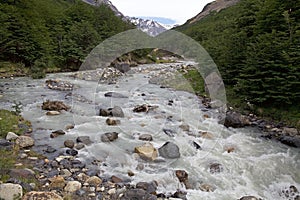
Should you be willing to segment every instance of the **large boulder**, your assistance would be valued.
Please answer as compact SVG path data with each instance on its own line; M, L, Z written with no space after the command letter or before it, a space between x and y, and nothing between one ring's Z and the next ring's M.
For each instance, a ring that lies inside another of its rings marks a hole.
M21 136L16 139L16 144L21 148L25 148L34 146L34 139L30 137L26 136Z
M171 142L166 142L163 146L158 149L159 153L159 155L165 158L173 159L181 157L180 156L180 154L179 147L175 144Z
M239 128L249 125L250 125L250 123L248 119L244 116L236 112L235 112L230 111L226 113L226 117L225 119L224 126L228 127Z
M141 146L135 147L135 153L136 153L142 158L146 160L154 160L156 159L158 155L157 151L151 143L145 143L145 144Z
M18 184L6 183L4 184L0 184L0 199L8 200L19 199L23 196L22 186Z
M51 101L47 100L46 102L43 102L42 107L43 110L55 111L59 111L63 110L67 111L71 108L70 107L66 105L61 101Z
M122 118L124 117L124 113L122 109L120 108L122 107L116 106L115 107L106 109L101 108L99 111L99 116L103 116L105 117L109 116L114 117L118 117Z
M62 200L64 199L55 193L53 192L41 192L31 191L33 192L29 192L25 194L22 200Z

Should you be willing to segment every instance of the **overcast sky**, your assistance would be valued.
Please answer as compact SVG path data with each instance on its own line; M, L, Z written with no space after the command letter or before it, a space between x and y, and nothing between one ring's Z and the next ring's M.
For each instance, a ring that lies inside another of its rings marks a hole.
M154 17L161 17L168 18L172 19L176 21L175 23L181 24L185 22L199 13L207 3L212 2L212 0L110 0L117 8L121 12L126 16L137 17L145 16Z

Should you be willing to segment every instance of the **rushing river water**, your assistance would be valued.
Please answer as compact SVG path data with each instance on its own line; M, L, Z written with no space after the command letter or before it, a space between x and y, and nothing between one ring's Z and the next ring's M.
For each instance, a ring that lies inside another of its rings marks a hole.
M79 136L89 135L93 143L79 151L78 157L88 163L94 160L101 161L100 168L105 171L105 174L126 177L128 169L136 175L130 178L132 183L155 180L158 182L158 192L173 193L178 189L185 190L184 185L179 182L175 175L174 170L180 169L188 172L190 182L194 189L187 190L187 198L192 200L205 199L237 199L243 196L251 195L270 200L295 199L291 196L286 196L281 192L293 185L300 189L300 159L299 149L289 147L279 143L260 138L256 128L227 129L216 121L217 111L206 109L195 95L190 93L162 87L154 84L149 84L149 72L146 73L138 72L125 74L116 84L104 84L94 81L87 81L73 78L67 74L51 74L45 79L39 80L33 80L29 78L4 79L0 80L2 93L0 108L10 109L14 100L22 102L24 106L22 115L32 122L34 130L33 135L36 141L35 148L40 151L47 145L59 150L54 156L64 151L63 142L67 139L75 139ZM145 143L137 138L144 133L151 134L153 138L152 144L158 148L168 141L176 143L180 149L181 158L177 159L168 159L158 158L155 162L140 161L133 151L135 147ZM125 118L120 118L121 124L117 126L107 126L105 122L106 117L98 116L99 108L107 108L120 105L125 114ZM41 107L42 102L48 100L61 100L72 107L71 112L65 112L57 116L46 116ZM45 87L46 79L59 79L72 82L75 86L72 92L52 90ZM119 132L119 138L111 143L101 143L100 134L112 131ZM75 128L68 131L66 135L52 139L48 136L54 130L62 129L69 124L75 124ZM131 110L137 105L148 104L159 107L148 113L135 113ZM209 167L211 163L221 163L223 171L219 173L210 173ZM111 90L127 96L129 98L108 98L103 95ZM201 184L208 184L215 188L214 192L205 192L198 189ZM169 129L175 132L174 138L164 134L163 129ZM188 124L190 128L189 132L183 130L178 127L183 123ZM198 150L190 144L194 141L201 145L202 150ZM210 137L201 137L200 132L208 132ZM229 147L234 147L234 151L229 153L225 150ZM143 171L136 168L141 164L145 165ZM151 64L140 67L151 68Z

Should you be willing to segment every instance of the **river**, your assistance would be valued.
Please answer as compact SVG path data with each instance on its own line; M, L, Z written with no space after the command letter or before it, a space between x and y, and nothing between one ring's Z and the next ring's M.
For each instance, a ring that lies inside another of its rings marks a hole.
M80 150L77 156L88 164L97 159L102 163L99 167L108 175L115 175L126 176L128 170L134 172L135 176L128 178L133 183L156 180L158 184L157 192L172 193L179 189L187 191L187 198L192 200L205 199L237 199L247 195L251 195L270 200L282 200L293 199L293 196L283 195L282 191L293 185L300 189L300 150L277 142L260 138L259 130L253 127L235 129L227 128L218 123L216 110L206 109L199 99L192 93L161 87L155 84L149 84L149 78L152 68L158 65L144 65L136 67L144 70L136 70L121 77L116 84L109 84L96 81L89 81L76 78L70 73L49 74L45 79L33 80L27 77L0 80L2 94L0 108L10 110L14 100L21 102L24 106L21 114L33 124L33 136L36 142L34 148L41 152L46 145L60 150L46 156L53 157L64 151L63 142L67 139L75 139L79 136L90 136L93 143ZM134 148L145 143L137 139L140 134L151 134L153 138L152 143L156 149L166 142L173 142L179 147L181 155L179 159L165 159L160 157L154 162L140 161L133 152ZM125 118L120 118L121 124L117 126L107 126L105 122L106 117L98 116L99 108L106 108L120 105L125 114ZM47 100L61 100L72 107L71 111L63 113L57 116L47 116L41 108L42 103ZM46 79L58 79L74 83L73 91L60 91L48 89L45 85ZM193 188L186 190L176 177L174 171L179 169L188 172L190 182ZM109 143L103 143L100 138L101 134L112 131L119 132L119 137L116 141ZM67 131L65 135L53 139L48 136L54 130L63 129L69 124L75 124L75 128ZM134 106L148 104L159 107L147 113L132 113ZM221 163L222 169L220 173L211 173L209 166L213 163ZM107 98L104 94L112 91L120 93L129 98ZM213 188L214 192L206 192L199 189L201 184L208 184ZM171 129L174 133L174 137L167 136L162 129ZM182 130L179 126L183 123L189 125L189 131ZM201 146L202 150L197 150L191 143L196 142ZM136 169L141 163L145 166L143 170ZM168 68L167 64L157 66L161 69ZM227 148L234 148L233 152L227 153ZM205 138L201 133L208 132Z

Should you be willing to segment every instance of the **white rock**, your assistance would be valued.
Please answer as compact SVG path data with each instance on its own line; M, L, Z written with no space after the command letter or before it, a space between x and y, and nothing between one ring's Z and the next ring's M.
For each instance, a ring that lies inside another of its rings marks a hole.
M19 147L23 148L30 147L34 145L34 139L30 137L26 136L21 136L17 138L16 143L17 145L18 143Z
M76 181L69 181L64 189L66 192L71 192L71 193L76 191L80 189L81 189L82 186L80 182Z
M115 188L111 188L113 189L108 190L108 194L110 194L111 195L116 193L116 189Z
M19 199L22 198L23 195L22 186L18 185L20 184L5 183L0 185L0 199L9 200Z
M6 138L6 140L14 140L18 138L19 136L16 134L12 132L8 132Z
M60 115L60 112L58 111L50 111L46 112L46 114L47 115L51 116Z

